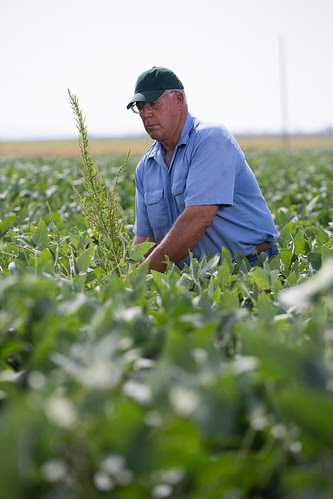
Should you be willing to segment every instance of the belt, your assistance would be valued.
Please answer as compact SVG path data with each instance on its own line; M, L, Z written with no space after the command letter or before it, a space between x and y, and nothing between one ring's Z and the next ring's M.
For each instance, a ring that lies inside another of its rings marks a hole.
M253 252L249 255L246 257L249 259L252 257L256 256L263 252L268 250L277 245L274 241L274 243L269 243L268 241L264 241L264 242L259 244L254 248Z

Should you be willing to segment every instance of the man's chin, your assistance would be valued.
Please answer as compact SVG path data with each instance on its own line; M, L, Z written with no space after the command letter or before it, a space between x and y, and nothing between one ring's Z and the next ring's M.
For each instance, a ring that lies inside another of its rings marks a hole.
M159 135L156 129L146 129L147 132L150 137L154 140L159 140Z

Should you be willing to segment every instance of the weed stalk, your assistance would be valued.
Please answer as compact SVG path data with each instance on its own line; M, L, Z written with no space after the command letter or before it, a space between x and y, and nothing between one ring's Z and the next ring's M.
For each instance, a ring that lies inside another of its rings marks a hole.
M129 152L124 162L117 171L114 182L113 188L111 193L105 185L95 162L91 157L85 119L79 106L77 97L68 90L70 102L73 111L76 118L76 123L79 134L79 139L78 141L81 153L81 164L82 182L89 196L83 197L74 185L71 179L70 180L77 201L83 212L99 246L99 257L105 271L112 272L116 272L119 276L123 277L122 266L126 252L124 245L128 239L127 234L127 230L125 222L121 219L117 201L117 192L120 174L128 160Z

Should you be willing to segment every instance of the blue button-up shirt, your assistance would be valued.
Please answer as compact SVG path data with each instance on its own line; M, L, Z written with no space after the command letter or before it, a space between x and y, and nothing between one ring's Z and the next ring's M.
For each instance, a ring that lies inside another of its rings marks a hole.
M179 141L175 149L169 169L164 161L165 149L161 143L155 142L139 163L135 172L136 192L136 218L133 231L137 235L146 237L153 236L158 244L169 231L179 215L189 206L218 204L219 206L213 222L192 252L195 257L200 258L202 252L220 255L222 246L227 248L233 257L236 250L245 255L251 254L255 246L265 241L274 242L278 235L269 209L263 197L254 175L247 163L244 155L234 137L221 125L214 125L201 122L188 113Z

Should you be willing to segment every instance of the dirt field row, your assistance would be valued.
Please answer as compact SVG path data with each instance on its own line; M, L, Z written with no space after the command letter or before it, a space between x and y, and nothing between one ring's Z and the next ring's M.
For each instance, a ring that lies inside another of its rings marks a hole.
M333 148L333 135L291 135L286 138L278 135L249 135L235 136L243 150L254 150L292 148L316 148L329 149ZM80 152L77 140L49 140L45 141L4 142L0 142L0 156L36 156L45 155L68 156L78 156ZM105 154L126 155L130 149L132 155L142 155L149 148L152 143L150 139L143 137L129 137L125 138L90 139L91 155Z

